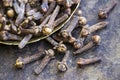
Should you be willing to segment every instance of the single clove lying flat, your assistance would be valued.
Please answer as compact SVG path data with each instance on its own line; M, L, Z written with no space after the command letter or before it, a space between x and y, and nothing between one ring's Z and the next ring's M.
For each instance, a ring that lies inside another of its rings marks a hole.
M62 60L63 61L61 61L57 63L57 67L59 71L63 72L67 71L68 68L67 63L68 58L70 53L70 51L66 51L64 56Z
M115 0L111 0L101 9L100 9L98 13L98 17L102 19L106 19L107 18L109 14L117 4L117 1Z
M44 52L46 52L46 55L42 60L40 65L34 69L35 74L37 75L41 73L47 65L48 64L50 60L54 58L54 54L55 54L53 50L51 49L48 50Z
M31 56L26 57L24 58L20 57L16 60L15 67L19 69L21 69L25 67L25 65L30 63L39 59L46 54L44 53L46 52L40 53L40 52Z
M95 57L94 58L84 59L85 58L80 58L77 62L77 63L79 66L83 66L96 63L101 61L101 58Z
M103 22L99 22L89 27L88 25L83 26L83 27L80 34L82 37L85 37L92 33L105 27L109 24L108 23L107 21L101 21Z
M54 47L53 49L55 49L59 52L66 52L67 48L62 42L59 43L55 41L55 40L50 37L49 37L45 39L47 40L47 41L51 43Z
M98 35L94 35L93 37L92 35L92 40L86 44L86 45L74 52L72 53L75 55L80 54L85 51L89 50L91 48L96 45L99 45L101 41L101 37Z

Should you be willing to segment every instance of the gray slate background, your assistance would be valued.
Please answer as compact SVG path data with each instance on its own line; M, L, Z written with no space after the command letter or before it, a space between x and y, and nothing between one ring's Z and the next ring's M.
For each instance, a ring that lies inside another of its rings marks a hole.
M42 41L28 45L23 49L21 50L18 49L17 46L12 46L0 45L0 80L120 80L120 0L116 0L118 1L118 5L116 7L112 12L107 20L109 21L109 25L104 29L93 34L98 34L102 37L102 41L100 45L100 46L95 47L79 56L73 56L72 53L71 54L68 61L69 65L69 69L67 72L63 73L59 73L56 68L56 61L62 59L57 56L56 59L51 61L42 73L38 76L33 75L33 69L39 64L41 60L39 60L28 65L22 70L17 70L13 67L13 63L14 65L16 59L20 56L24 57L30 55L37 53L39 51L44 51L44 49L48 49L51 48L51 45L45 41ZM88 19L88 24L91 25L95 23L100 21L99 19L98 21L97 13L98 9L110 0L82 0L80 7L83 11L83 15ZM94 56L98 56L102 58L102 62L99 64L90 65L83 68L78 68L76 64L76 60L77 60L81 57L85 58L94 57ZM70 46L69 49L72 51L73 50Z

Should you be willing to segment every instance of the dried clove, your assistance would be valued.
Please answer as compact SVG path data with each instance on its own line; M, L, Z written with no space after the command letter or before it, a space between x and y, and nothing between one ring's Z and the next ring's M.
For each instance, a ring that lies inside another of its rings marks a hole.
M53 49L55 49L59 52L64 52L68 49L67 48L63 43L64 42L57 43L59 42L57 42L53 39L50 37L46 38L47 41L51 43L54 47Z
M79 66L83 66L91 64L96 63L101 61L101 58L96 57L94 58L87 59L81 58L77 61L77 63Z
M41 58L45 53L46 52L40 53L40 52L31 56L26 57L24 58L20 57L16 60L15 67L19 69L21 69L25 67L25 65L37 60Z
M22 40L22 37L16 35L8 32L6 31L1 31L0 34L0 40L6 41L9 40L18 40L16 41Z
M43 14L42 14L38 11L35 9L33 9L28 11L27 10L26 14L28 17L31 16L33 17L29 20L35 19L33 20L38 20L42 18L43 18Z
M75 38L71 36L73 35L71 33L77 24L79 19L79 16L73 16L72 20L71 21L71 22L67 28L62 30L63 31L60 31L59 35L63 37L64 38L68 39L69 41L67 42L72 43L75 41Z
M47 12L49 8L48 4L48 0L42 0L41 8L43 12Z
M30 34L37 36L39 35L39 28L37 26L33 26L35 27L29 29L25 29L21 27L20 26L18 30L19 32L17 33L25 35Z
M15 0L14 1L13 5L15 10L18 15L16 20L15 23L16 27L17 26L22 22L24 18L25 8L25 4L22 0L20 3L20 7L17 1Z
M70 53L70 51L66 51L64 56L62 60L63 61L61 61L57 63L57 67L59 71L63 72L67 71L68 68L67 63L68 58Z
M57 15L58 15L60 8L60 6L58 4L57 6L53 12L47 24L43 27L42 31L44 35L48 35L49 34L53 31L54 27L53 24Z
M115 0L111 0L103 7L105 8L100 9L98 13L98 17L102 19L106 19L107 18L109 14L117 4L117 1Z
M56 19L53 25L53 26L57 26L67 19L68 17L68 15L67 14L63 14L63 16L59 17L61 18Z
M85 37L90 34L94 32L103 28L107 26L108 22L107 21L103 21L98 23L97 23L89 27L88 25L84 26L83 27L80 34L82 37Z
M37 75L41 73L47 65L48 64L50 60L54 58L54 54L55 54L53 50L51 49L45 51L46 53L46 55L42 60L40 65L34 69L35 74L37 74Z
M67 28L70 24L70 21L68 21L60 31L57 35L56 33L52 36L56 41L60 41L58 42L62 41L66 43L70 42L69 41L69 39L64 39L66 38L61 37L61 32Z
M101 37L99 35L95 35L93 36L92 37L92 41L91 41L88 43L83 47L72 53L75 54L73 55L80 54L85 51L89 50L91 48L96 45L99 45L101 40Z

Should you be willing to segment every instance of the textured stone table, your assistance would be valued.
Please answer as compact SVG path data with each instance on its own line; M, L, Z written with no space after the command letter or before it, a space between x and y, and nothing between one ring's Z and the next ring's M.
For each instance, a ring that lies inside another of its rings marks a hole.
M112 12L107 20L109 21L109 25L104 29L92 34L98 34L102 37L102 41L100 45L100 46L95 47L79 56L73 56L71 52L71 54L68 61L69 65L69 69L67 72L63 73L59 73L56 68L56 61L61 59L59 56L61 55L57 55L55 60L52 60L45 69L39 76L35 76L33 73L33 69L42 61L40 60L39 60L28 65L22 70L17 70L13 67L13 63L14 65L16 59L20 56L24 57L25 56L31 55L37 53L38 51L42 51L41 52L45 49L47 49L51 48L51 45L50 44L45 42L46 41L42 41L28 45L23 49L21 50L18 49L17 46L12 46L0 45L0 80L120 80L120 0L116 0L118 1L118 5L116 7ZM88 24L91 25L95 23L100 21L99 19L98 21L97 13L98 9L104 5L109 0L82 0L80 7L83 11L83 15L88 19ZM102 58L102 62L99 64L90 65L83 68L78 68L75 61L81 57L86 58L92 57L94 56L98 56ZM72 53L72 47L69 47Z

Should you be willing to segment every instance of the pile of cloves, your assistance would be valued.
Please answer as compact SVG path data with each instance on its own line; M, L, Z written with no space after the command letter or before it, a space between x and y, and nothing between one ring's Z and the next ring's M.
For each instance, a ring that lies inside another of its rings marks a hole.
M76 5L81 1L79 0L2 0L0 3L0 38L1 41L18 41L20 42L18 46L19 48L23 48L31 39L32 38L45 36L51 34L57 26L61 24L67 20L70 16L72 12L72 7Z
M51 59L55 59L56 57L55 58L56 53L64 54L64 56L62 60L57 62L56 69L57 67L58 71L63 72L67 71L69 68L68 63L66 63L70 60L68 59L71 52L70 51L67 47L66 44L67 43L71 44L73 47L74 48L73 55L77 55L81 54L86 51L97 45L99 45L101 41L101 37L98 35L93 35L92 33L104 28L108 25L108 21L105 20L92 25L92 26L89 25L86 18L82 16L82 10L77 10L70 20L65 24L63 28L56 33L46 38L45 40L52 45L52 48L41 53L40 52L31 56L24 58L19 57L16 61L15 66L17 68L23 68L23 66L29 63L39 59L43 56L44 56L40 64L34 70L35 74L40 74L44 69L47 65ZM47 12L44 20L38 28L40 29L35 33L32 26L28 31L28 29L24 29L25 26L21 26L21 28L19 27L23 32L27 32L31 34L27 34L24 38L24 39L26 42L28 38L30 39L33 35L37 35L37 32L41 31L46 35L50 33L54 28L55 27L51 25L57 25L63 21L67 18L69 14L65 14L63 15L55 21L55 18L59 12L60 6L59 5L65 5L67 8L67 9L74 3L80 2L76 0L56 0L56 1L58 4L54 10L53 12L54 13L49 15L50 12L52 11L47 9L50 7L47 4L49 3L54 4L54 0L48 0L48 3L46 2L47 0L43 0L44 4L41 5L42 8L41 8L43 12L46 12L48 10L48 12ZM102 61L100 57L95 57L93 58L80 58L76 63L77 65L82 66L83 66ZM108 15L111 10L116 4L116 2L112 2L113 0L109 0L113 3L109 5L110 6L106 5L105 10L103 7L102 12L103 10L105 11L101 13L101 8L98 13L98 17L103 19L107 18ZM0 34L3 38L1 39L6 40L13 34L9 35L10 33L6 31L2 31ZM75 37L72 33L75 28L79 29L79 36ZM30 16L23 21L25 21L22 25L26 25L26 22L30 22L29 21L35 25L33 21L29 18ZM85 42L89 35L90 39L89 42ZM53 9L53 7L54 5L49 5L52 7L49 9ZM34 11L30 11L34 14L36 10L32 10ZM14 39L18 39L16 35L15 35ZM31 1L33 6L34 1ZM43 26L43 31L42 31L41 26ZM3 21L7 19L4 19L3 17ZM37 28L34 27L36 31ZM4 36L2 35L3 33L4 35ZM21 39L21 37L18 38ZM9 39L11 39L10 37Z

